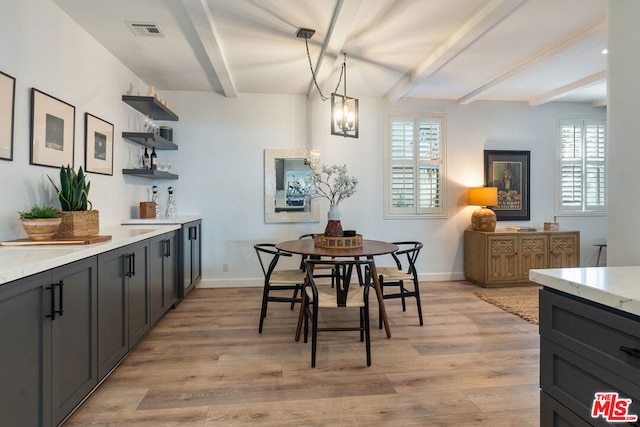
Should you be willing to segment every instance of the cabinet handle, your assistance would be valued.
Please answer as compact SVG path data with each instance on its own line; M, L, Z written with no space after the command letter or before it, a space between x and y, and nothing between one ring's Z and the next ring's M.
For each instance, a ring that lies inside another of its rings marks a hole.
M54 321L56 313L55 306L55 285L50 285L52 286L45 288L50 291L50 314L45 317L50 318Z
M135 253L125 254L126 262L126 267L125 276L127 277L131 277L135 276Z
M170 257L171 255L171 240L168 239L163 241L163 245L165 245L165 249L164 254L165 257Z
M633 357L640 358L640 349L627 347L625 346L620 346L620 351L621 351Z
M53 286L59 286L60 289L59 294L59 310L58 310L55 312L61 316L63 315L63 299L64 301L63 294L63 288L64 284L63 280L60 280L58 284Z
M130 261L131 259L131 268L130 266L131 276L129 277L134 277L136 273L135 270L135 253L132 253L131 256Z

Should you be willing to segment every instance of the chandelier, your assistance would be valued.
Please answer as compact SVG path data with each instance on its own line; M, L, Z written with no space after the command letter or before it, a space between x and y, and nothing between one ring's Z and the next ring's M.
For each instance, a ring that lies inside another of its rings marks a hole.
M324 101L331 99L331 134L345 137L358 138L359 134L359 102L357 98L347 97L347 81L346 58L346 53L344 53L344 57L338 82L335 89L330 98L325 96L322 92L317 82L310 55L308 41L316 31L312 29L299 28L296 34L297 38L304 38L306 47L308 60L312 75L313 81L317 89L321 99ZM341 81L343 84L343 94L338 93Z

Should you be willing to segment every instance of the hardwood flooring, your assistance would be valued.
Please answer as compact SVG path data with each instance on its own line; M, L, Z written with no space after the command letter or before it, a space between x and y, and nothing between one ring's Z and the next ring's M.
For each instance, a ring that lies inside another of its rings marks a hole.
M415 303L408 301L407 311L402 313L400 300L386 300L392 335L389 340L379 328L377 310L372 310L372 367L366 367L365 349L356 332L327 332L318 334L317 368L310 368L310 345L293 339L298 311L282 303L271 303L262 335L257 333L261 288L195 289L176 309L169 312L111 375L64 425L68 427L97 425L118 426L166 426L205 427L255 424L275 426L539 426L539 339L537 326L484 302L472 294L478 287L467 282L422 282L421 288L425 326L419 327ZM321 321L340 319L345 315L344 310L328 313ZM372 308L376 302L372 291Z

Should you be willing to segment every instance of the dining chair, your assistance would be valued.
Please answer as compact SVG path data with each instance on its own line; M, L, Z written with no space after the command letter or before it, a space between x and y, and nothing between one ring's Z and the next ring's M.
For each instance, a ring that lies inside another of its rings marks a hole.
M421 306L418 277L415 265L418 256L423 246L422 242L414 241L403 241L399 242L391 242L400 248L395 252L391 254L397 267L377 267L377 271L381 290L384 299L393 299L400 298L402 301L402 308L406 313L406 303L405 299L408 297L415 297L416 301L419 320L419 324L423 326L423 318ZM390 287L398 287L397 292L386 294L384 293L385 289ZM412 282L412 289L407 289L406 284ZM381 320L378 327L382 328Z
M334 285L334 279L332 273L332 265L315 265L314 278L331 278L331 282L332 288ZM304 234L299 237L299 240L309 238L313 239L314 234L313 233L309 234ZM302 256L301 263L301 269L305 269L304 263L307 258L306 256ZM335 259L334 257L330 259Z
M356 260L352 259L346 260L315 260L309 259L305 260L307 277L304 288L305 294L304 303L304 343L308 342L308 336L309 320L311 320L311 365L314 369L316 365L317 336L319 331L360 331L360 342L365 341L367 367L371 365L370 333L369 320L369 291L371 284L371 268L374 260ZM320 309L324 311L330 308L359 308L359 326L327 326L319 327L318 318ZM326 285L318 286L313 271L316 267L327 265L332 268L335 285L332 289ZM358 287L351 286L352 275L354 267L359 270L364 268L364 274L356 274Z
M291 253L283 252L276 249L274 243L259 243L254 245L264 276L264 282L259 327L258 332L262 334L263 323L267 313L268 302L287 302L291 304L291 310L293 310L295 303L302 301L302 289L305 278L305 272L301 269L276 269L278 262L281 257L292 257ZM291 297L279 295L270 295L275 291L287 291L285 290L294 291ZM297 296L300 291L300 297Z

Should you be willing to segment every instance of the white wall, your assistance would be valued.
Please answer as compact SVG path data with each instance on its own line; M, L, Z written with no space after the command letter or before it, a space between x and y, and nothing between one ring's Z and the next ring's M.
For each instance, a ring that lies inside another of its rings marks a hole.
M349 172L360 180L357 194L340 204L344 228L354 228L369 238L386 240L421 239L426 245L418 268L424 279L462 278L462 232L468 227L473 207L466 206L466 188L483 184L483 149L531 150L531 223L539 226L553 217L553 193L554 121L557 115L605 115L602 110L576 104L549 104L534 108L519 103L479 102L464 107L448 101L407 100L391 104L381 99L363 98L360 103L362 121L359 140L347 139L329 135L329 105L320 101L309 102L302 96L241 94L236 100L209 93L183 92L160 92L181 119L171 124L179 151L159 151L159 159L171 160L179 181L154 181L121 175L122 168L129 167L139 148L118 136L124 130L141 130L142 116L120 101L122 94L145 94L148 86L129 71L48 0L27 0L0 3L0 70L17 78L14 161L0 161L0 179L3 183L5 200L0 206L0 240L24 237L16 213L35 203L56 202L46 175L56 176L58 169L29 165L30 90L31 86L76 106L75 166L84 165L84 112L89 112L115 125L114 176L90 174L92 203L100 212L101 225L112 225L136 214L139 201L148 199L148 190L155 182L160 188L160 203L166 204L166 187L174 186L178 214L203 214L203 286L219 286L259 284L260 272L252 246L256 242L297 238L302 233L323 231L327 205L322 205L321 223L264 224L263 151L267 148L317 148L324 163L347 164ZM382 179L383 119L387 111L430 111L447 113L447 218L430 220L383 220ZM581 230L583 265L594 265L596 249L590 245L605 240L605 218L562 218L558 218L562 228ZM230 272L222 272L223 263L229 264Z

